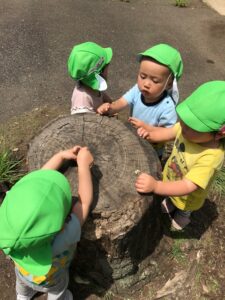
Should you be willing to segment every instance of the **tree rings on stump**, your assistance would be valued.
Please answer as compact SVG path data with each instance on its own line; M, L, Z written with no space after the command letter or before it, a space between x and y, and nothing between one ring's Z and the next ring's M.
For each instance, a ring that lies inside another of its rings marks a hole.
M143 274L149 266L150 256L159 240L160 232L160 227L155 210L153 195L139 194L135 189L135 180L140 172L146 172L157 178L161 171L158 158L152 146L146 141L138 137L135 131L131 126L120 121L113 117L111 118L90 113L61 117L53 121L43 128L39 134L31 141L27 157L29 170L38 169L54 154L61 150L73 147L75 145L88 146L94 157L94 165L91 170L94 188L94 199L90 215L83 229L83 235L77 251L77 259L75 263L76 272L96 283L103 288L111 288L120 287L121 291L137 284L143 280ZM75 164L67 164L61 170L69 180L73 196L77 197L77 169ZM149 278L150 274L144 277Z

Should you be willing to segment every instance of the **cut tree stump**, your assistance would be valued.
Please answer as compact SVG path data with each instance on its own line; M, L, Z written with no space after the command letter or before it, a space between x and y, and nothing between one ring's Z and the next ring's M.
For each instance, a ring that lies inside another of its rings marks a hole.
M79 114L58 118L43 128L41 132L31 141L27 157L29 170L38 169L55 153L60 150L69 148L75 145L88 146L94 157L94 165L92 169L92 175L94 186L94 198L92 210L83 230L82 238L79 244L76 258L73 268L74 272L96 284L101 288L106 289L110 288L118 293L122 293L139 286L157 275L155 262L152 255L161 238L162 229L157 216L157 204L152 194L145 195L137 193L134 186L138 171L146 172L157 178L161 172L159 160L152 146L146 141L138 137L135 130L131 128L129 124L125 124L115 118L90 114ZM77 196L77 167L70 164L61 169L69 181L72 189L73 196Z

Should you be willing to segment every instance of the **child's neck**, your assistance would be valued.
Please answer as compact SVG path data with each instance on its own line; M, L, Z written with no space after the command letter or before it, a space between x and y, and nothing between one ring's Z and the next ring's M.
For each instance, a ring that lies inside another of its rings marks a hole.
M145 104L153 105L158 103L162 101L166 96L167 95L167 91L164 91L160 96L154 99L146 99L143 95L141 96L142 100Z
M205 148L210 148L215 149L219 148L220 144L220 141L218 140L214 140L214 139L208 142L202 143L198 143L199 145Z
M80 83L81 85L82 86L83 86L88 93L94 96L99 97L100 97L101 93L100 91L96 90L93 89L88 86L83 84L84 83Z

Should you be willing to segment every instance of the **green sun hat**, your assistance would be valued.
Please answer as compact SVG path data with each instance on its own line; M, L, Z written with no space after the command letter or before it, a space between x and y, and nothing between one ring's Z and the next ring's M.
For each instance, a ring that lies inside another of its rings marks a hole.
M184 123L191 128L197 131L202 132L208 132L219 131L225 124L225 81L213 81L205 83L198 88L185 100L176 107L177 114Z
M154 46L141 53L138 54L138 56L139 62L145 55L145 57L149 57L166 66L170 69L176 79L179 80L183 72L183 64L181 56L178 50L166 44L158 44Z
M99 75L105 66L110 63L113 53L111 48L104 48L97 44L92 42L86 42L81 44L74 46L70 54L68 61L68 71L71 77L75 80L80 81L95 90L101 90L101 79Z
M69 182L62 174L54 170L38 170L30 173L17 182L7 194L0 208L0 248L16 262L20 266L33 275L41 276L47 274L51 267L52 263L52 254L51 243L56 234L61 230L71 207L71 194Z

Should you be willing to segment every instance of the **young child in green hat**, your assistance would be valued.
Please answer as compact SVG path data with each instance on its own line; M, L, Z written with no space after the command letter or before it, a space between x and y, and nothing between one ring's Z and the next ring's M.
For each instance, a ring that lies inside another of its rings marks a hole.
M67 288L69 280L69 276L68 269L81 234L81 227L87 218L93 195L93 191L90 167L93 163L93 159L92 155L86 147L76 146L70 149L62 151L56 154L39 170L31 172L18 181L7 194L0 208L0 248L15 262L16 284L17 300L26 300L30 299L38 292L43 292L48 294L48 299L54 300L58 299L67 300L73 300L72 294ZM78 192L79 198L78 202L72 205L72 197L69 183L65 176L57 171L65 160L76 160L78 167Z
M95 112L99 106L105 102L111 102L110 97L104 92L107 88L107 83L108 67L111 61L113 53L111 48L104 48L97 44L92 42L86 42L78 45L74 46L70 54L68 61L68 71L71 77L76 81L76 85L73 92L71 102L71 114L91 112Z
M202 85L180 104L176 108L180 120L175 126L168 128L157 128L149 126L148 130L142 127L138 129L138 135L152 142L175 140L173 150L163 170L163 181L156 180L151 176L145 173L140 174L136 181L135 185L138 192L145 193L152 192L160 195L167 196L162 203L162 208L165 213L173 213L172 222L172 226L178 230L182 229L190 223L190 218L191 212L200 209L203 205L216 171L222 167L224 158L225 117L225 81L212 81Z
M103 103L96 111L101 114L114 114L124 109L129 106L131 109L131 116L129 120L136 128L143 127L148 124L161 127L169 127L175 124L177 120L175 106L178 101L178 97L177 80L179 80L183 71L183 65L180 53L174 48L166 44L158 44L139 54L138 59L140 63L137 82L134 86L119 99L111 103ZM158 151L159 157L162 153L162 146L160 146Z

